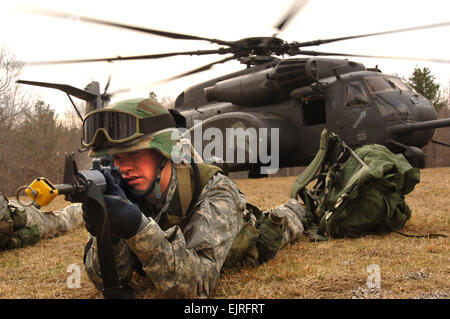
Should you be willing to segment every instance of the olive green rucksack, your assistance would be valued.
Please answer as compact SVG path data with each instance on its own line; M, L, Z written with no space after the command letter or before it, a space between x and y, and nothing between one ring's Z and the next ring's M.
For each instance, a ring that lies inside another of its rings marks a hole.
M308 220L310 237L314 240L325 240L330 237L338 238L343 237L359 237L368 234L379 234L391 232L404 226L411 216L411 212L405 201L405 195L411 192L420 180L420 174L419 169L412 167L402 154L395 154L391 152L384 146L375 144L363 146L353 151L335 134L324 130L321 137L320 148L314 159L296 180L291 188L291 197L295 198L300 197L306 206L306 215ZM308 190L307 185L313 182L316 184Z

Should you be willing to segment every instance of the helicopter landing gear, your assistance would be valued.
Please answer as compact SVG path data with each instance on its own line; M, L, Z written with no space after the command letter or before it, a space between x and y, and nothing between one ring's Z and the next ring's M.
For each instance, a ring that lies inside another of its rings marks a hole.
M407 146L403 154L412 166L417 168L422 169L425 167L425 159L426 155L422 150L417 147L413 146Z
M405 157L412 166L417 168L422 169L425 167L425 157L419 156L406 156L406 152L404 153Z
M392 140L388 140L389 143L402 147L404 150L403 154L410 164L414 167L421 169L425 167L425 159L426 155L420 148L413 146L407 146L398 142Z
M259 166L252 166L249 171L248 176L249 179L265 178L269 176L266 174L262 174Z

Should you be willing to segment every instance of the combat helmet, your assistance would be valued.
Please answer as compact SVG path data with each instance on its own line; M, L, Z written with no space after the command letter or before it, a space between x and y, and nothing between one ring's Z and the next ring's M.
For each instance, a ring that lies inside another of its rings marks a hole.
M176 123L174 118L168 110L154 99L142 98L121 101L103 108L89 112L85 117L83 123L83 134L82 141L83 145L90 148L89 156L95 158L147 149L152 149L157 151L162 155L162 159L157 171L157 177L151 186L152 190L156 182L156 190L160 189L158 177L163 169L167 159L172 160L174 156L180 158L184 155L179 143L180 137L176 128ZM146 193L151 191L149 188Z
M175 146L179 142L180 138L176 129L176 123L173 117L169 111L157 101L153 99L138 98L121 101L101 109L95 110L87 114L83 122L83 136L82 141L85 146L91 148L89 156L94 158L146 149L154 149L161 153L166 158L171 159Z

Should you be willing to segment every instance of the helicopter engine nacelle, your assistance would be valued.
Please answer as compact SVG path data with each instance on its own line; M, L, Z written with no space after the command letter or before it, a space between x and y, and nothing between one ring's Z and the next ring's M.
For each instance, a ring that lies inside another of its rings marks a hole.
M244 75L218 82L213 86L204 89L206 96L208 102L213 101L230 102L237 105L247 105L251 106L256 105L265 105L270 104L280 99L283 92L269 78L270 72L274 69L268 69Z
M306 86L315 82L322 78L344 73L367 70L363 64L345 60L314 58L307 59L288 59L280 61L275 67L256 72L243 75L233 78L218 82L213 86L204 89L208 103L212 101L228 102L238 105L246 105L250 106L267 105L289 98L289 94L295 89Z
M283 60L274 67L257 72L247 74L233 78L218 82L214 86L205 88L206 98L208 102L214 101L229 102L237 105L258 106L268 105L289 98L289 94L293 89L307 85L317 81L316 74L316 65L309 59L292 59L288 60Z

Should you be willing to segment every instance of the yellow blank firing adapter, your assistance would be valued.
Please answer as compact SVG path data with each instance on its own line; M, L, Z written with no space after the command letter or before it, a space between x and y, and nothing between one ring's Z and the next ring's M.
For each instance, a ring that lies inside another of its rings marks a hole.
M47 179L42 177L38 177L28 186L23 186L18 189L16 193L16 198L19 203L24 206L29 206L33 205L38 208L48 205L59 193L57 188ZM24 190L27 195L33 200L28 203L24 203L19 199L19 193Z

